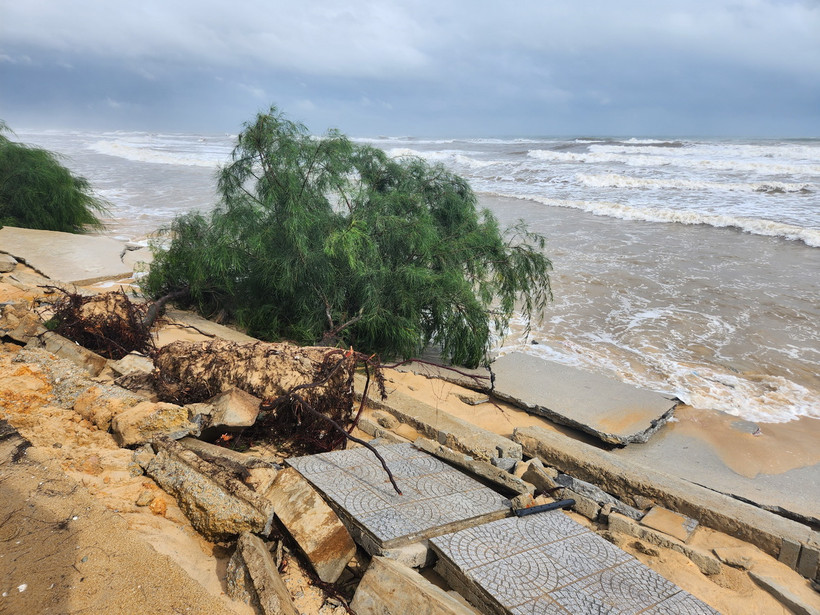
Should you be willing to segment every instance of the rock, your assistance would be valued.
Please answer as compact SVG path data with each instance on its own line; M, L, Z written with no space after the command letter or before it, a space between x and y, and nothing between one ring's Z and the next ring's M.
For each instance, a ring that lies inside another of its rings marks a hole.
M91 351L52 331L45 332L28 340L27 347L44 349L60 358L69 360L84 369L92 376L98 376L107 364L107 359Z
M3 328L7 331L6 336L11 339L22 344L26 344L33 338L46 332L47 330L41 318L33 312L29 311L19 315L13 313L5 315L4 319Z
M226 577L227 593L231 598L251 604L265 615L299 615L291 597L264 542L259 537L244 532L237 542L236 549L228 564Z
M380 410L375 410L372 414L372 418L382 427L388 429L395 429L399 425L399 421L395 417L388 413Z
M529 508L535 506L535 502L533 496L530 494L522 494L515 497L510 500L511 506L513 510L521 510Z
M250 489L232 473L202 459L194 452L171 440L158 440L153 443L158 453L147 463L146 471L165 491L175 497L180 507L197 530L210 541L220 541L248 531L263 534L269 534L273 521L273 508L267 500Z
M645 497L640 495L634 495L633 498L636 508L642 510L646 510L655 506L654 500Z
M173 439L178 439L193 433L199 433L198 425L189 421L188 412L185 408L173 404L161 402L157 403L147 401L137 404L114 417L111 423L111 429L118 446L127 447L147 442L158 436L163 436Z
M276 515L305 554L321 580L325 582L333 583L338 579L347 564L356 552L356 546L348 531L335 513L325 502L317 491L294 468L287 468L278 474L266 496L267 500L272 504Z
M435 557L429 546L428 540L390 549L384 549L381 554L382 557L388 558L410 568L424 568L430 566L434 563Z
M730 566L744 570L749 570L753 566L754 556L752 549L747 547L719 547L712 550L721 562Z
M505 471L510 472L515 467L518 462L519 461L513 458L501 457L492 457L490 461L492 465L501 469Z
M779 580L764 574L753 571L749 571L749 576L754 582L773 596L779 602L785 606L796 615L816 615L820 610L820 600L814 599L811 595L804 598L796 593L790 588L781 583Z
M487 480L504 489L520 494L533 493L534 489L532 485L513 475L486 462L473 459L469 456L432 441L426 438L419 438L414 441L414 446L463 469L479 477Z
M394 443L409 442L407 439L379 426L379 424L365 417L360 417L357 426L360 430L377 439L379 439L387 443Z
M641 524L647 526L672 536L685 543L688 542L698 525L697 521L680 514L655 505L640 521Z
M212 407L208 429L209 432L230 432L239 431L254 424L259 413L260 399L238 388L234 387L215 396L207 401Z
M394 561L381 557L374 557L356 591L351 607L358 615L389 615L396 614L441 615L476 615L476 611L466 606L442 589L434 585L415 571Z
M112 418L145 401L143 398L119 387L115 387L103 385L95 385L88 388L79 395L75 401L73 407L74 411L104 431L108 431L111 425Z
M153 501L154 497L154 493L150 490L143 490L140 494L135 502L136 506L142 507L147 506Z
M609 494L591 483L577 479L566 474L559 474L556 478L557 484L565 487L580 495L590 499L601 505L609 503L615 511L619 512L633 519L638 520L643 517L643 512L636 509L626 504L617 498Z
M153 361L149 358L137 352L131 352L120 360L114 361L109 361L109 365L118 376L124 376L133 373L137 373L150 374L154 368Z
M18 261L14 257L9 254L5 253L0 253L0 273L7 273L12 271L17 267Z
M534 485L536 490L545 493L549 492L558 486L551 475L543 468L543 465L534 464L530 464L522 475L521 479Z
M596 501L567 489L564 489L563 497L566 499L571 499L575 500L575 504L572 508L578 513L587 518L593 521L597 519L601 509L601 507Z
M185 437L178 442L184 446L193 451L201 458L208 462L213 463L237 474L246 485L261 495L268 491L278 473L282 468L277 464L258 457L219 446L207 443L192 437Z
M485 403L489 401L489 397L487 394L478 392L471 392L467 393L458 394L458 398L464 403L472 406L479 405Z

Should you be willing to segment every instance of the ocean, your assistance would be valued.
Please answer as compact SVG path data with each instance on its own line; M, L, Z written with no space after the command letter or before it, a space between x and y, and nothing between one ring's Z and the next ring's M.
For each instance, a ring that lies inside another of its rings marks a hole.
M756 422L784 422L803 417L820 418L820 139L791 140L588 138L477 139L382 138L354 139L383 149L392 156L418 156L467 177L480 199L506 225L521 219L548 238L547 252L553 262L554 301L526 338L520 320L498 338L496 352L527 352L675 396L695 408L713 409ZM17 139L63 154L66 166L90 180L96 191L113 205L106 234L129 241L144 241L148 234L190 209L208 210L215 202L215 171L231 151L235 136L122 132L49 132L17 132Z

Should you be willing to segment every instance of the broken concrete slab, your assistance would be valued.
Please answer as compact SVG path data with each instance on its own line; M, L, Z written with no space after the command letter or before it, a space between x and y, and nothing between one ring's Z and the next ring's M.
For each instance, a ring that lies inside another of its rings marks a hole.
M42 348L60 358L69 360L86 370L92 376L98 376L107 365L107 359L52 331L46 331L28 340L27 347L32 348Z
M7 273L13 271L16 267L18 263L16 259L11 255L6 253L0 252L0 273Z
M474 459L468 455L453 450L426 438L417 438L413 444L418 448L462 469L474 475L490 482L502 489L519 494L531 494L535 491L532 485L517 477L487 462Z
M228 595L232 598L250 604L264 615L300 615L294 603L266 545L260 538L249 533L243 533L237 542L236 549L227 566L226 582Z
M108 237L18 228L6 226L0 229L0 248L52 280L79 285L87 285L98 281L128 277L132 273L132 269L122 263L120 256L124 248L124 243Z
M328 583L335 583L356 551L356 545L337 515L324 501L318 492L294 468L288 468L279 472L265 496L272 505L276 516L307 557L320 579Z
M721 568L720 560L710 553L688 545L677 539L667 534L642 525L623 515L613 512L608 515L609 531L623 533L661 547L674 550L688 557L700 570L703 574L710 575L720 574Z
M752 568L755 557L754 549L750 547L718 547L713 549L713 552L721 562L732 567L744 570L748 570Z
M199 426L189 420L188 409L171 403L143 401L132 407L127 409L113 417L111 421L111 430L118 445L122 447L129 447L147 442L157 437L162 436L172 439L179 439L191 434L199 434Z
M394 491L381 465L372 452L364 447L289 459L287 463L297 470L325 495L357 542L371 555L381 555L384 550L411 544L439 534L509 515L509 501L468 476L409 444L394 444L377 447L402 491L402 496Z
M820 612L820 595L809 590L799 595L790 588L786 586L776 578L761 572L754 571L750 571L749 576L755 583L772 595L775 599L786 607L795 615L815 615Z
M698 525L698 521L656 505L650 511L639 520L641 524L674 537L687 544Z
M167 492L173 495L194 527L209 540L220 541L248 531L266 535L270 532L274 516L272 507L266 499L249 488L234 474L202 459L195 453L174 441L164 440L153 442L157 453L145 466L145 472Z
M237 475L250 488L260 494L266 493L282 468L276 463L266 459L220 446L214 445L192 437L186 437L179 440L180 444L193 451L202 459Z
M593 435L608 443L619 445L644 442L671 417L677 402L657 393L640 389L612 379L522 353L511 353L497 359L491 366L495 375L494 395L534 413Z
M639 520L644 516L643 512L628 505L619 499L606 492L594 484L575 478L566 474L560 474L556 477L555 482L560 485L575 493L598 503L599 505L610 504L613 510L629 517L635 520Z
M649 498L666 508L696 519L700 524L744 540L774 557L779 555L784 537L801 545L813 541L817 533L801 524L679 478L609 454L598 448L539 427L516 428L513 436L522 446L527 455L540 458L543 462L582 480L593 481L607 492L624 499L637 495Z
M369 400L370 405L390 413L401 422L409 425L425 436L443 445L488 462L493 457L505 457L522 459L520 445L507 438L478 427L399 391L392 391L385 401ZM362 374L356 374L356 390L364 390L365 378Z
M464 605L442 589L434 585L414 570L395 561L381 557L374 557L371 562L355 593L351 607L358 615L390 615L396 613L434 615L476 615L476 611Z
M574 521L559 510L522 517L512 517L432 538L430 544L439 557L435 568L449 583L483 612L501 615L532 613L582 613L639 612L717 614L714 610L650 569L591 530Z

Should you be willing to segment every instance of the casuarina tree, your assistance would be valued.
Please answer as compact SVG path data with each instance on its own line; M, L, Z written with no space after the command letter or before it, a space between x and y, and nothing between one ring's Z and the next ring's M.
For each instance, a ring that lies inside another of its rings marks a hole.
M73 174L61 164L55 154L44 149L28 146L11 140L1 133L9 128L0 120L0 224L28 228L79 233L92 228L99 228L103 226L98 216L106 213L105 202L94 194L87 180Z
M155 249L155 259L144 282L145 291L156 298L180 290L188 291L180 301L208 316L218 315L238 323L259 338L342 345L386 357L416 357L427 345L438 345L446 358L458 364L476 365L485 358L493 329L503 330L516 309L529 320L541 312L551 297L549 271L552 265L544 253L544 238L528 231L522 223L503 232L490 211L477 209L477 199L467 182L439 165L431 165L418 158L392 158L379 149L353 143L335 130L318 139L273 107L243 126L229 163L218 172L219 205L208 214L193 212L177 218L169 227L166 241Z

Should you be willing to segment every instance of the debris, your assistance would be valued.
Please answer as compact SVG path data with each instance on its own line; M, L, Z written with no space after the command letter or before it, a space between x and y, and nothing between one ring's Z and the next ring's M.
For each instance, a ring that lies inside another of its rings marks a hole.
M242 534L237 542L236 549L228 564L226 580L228 595L235 599L251 604L265 615L299 615L291 597L264 542L258 537L246 532Z
M476 615L476 611L464 605L442 589L433 584L411 568L385 557L374 557L366 573L358 587L350 607L359 615L389 615L393 613L436 615Z
M356 546L348 531L335 513L325 502L317 491L294 468L288 468L278 473L271 487L265 495L272 504L276 515L307 557L320 579L331 584L337 580L356 551Z

